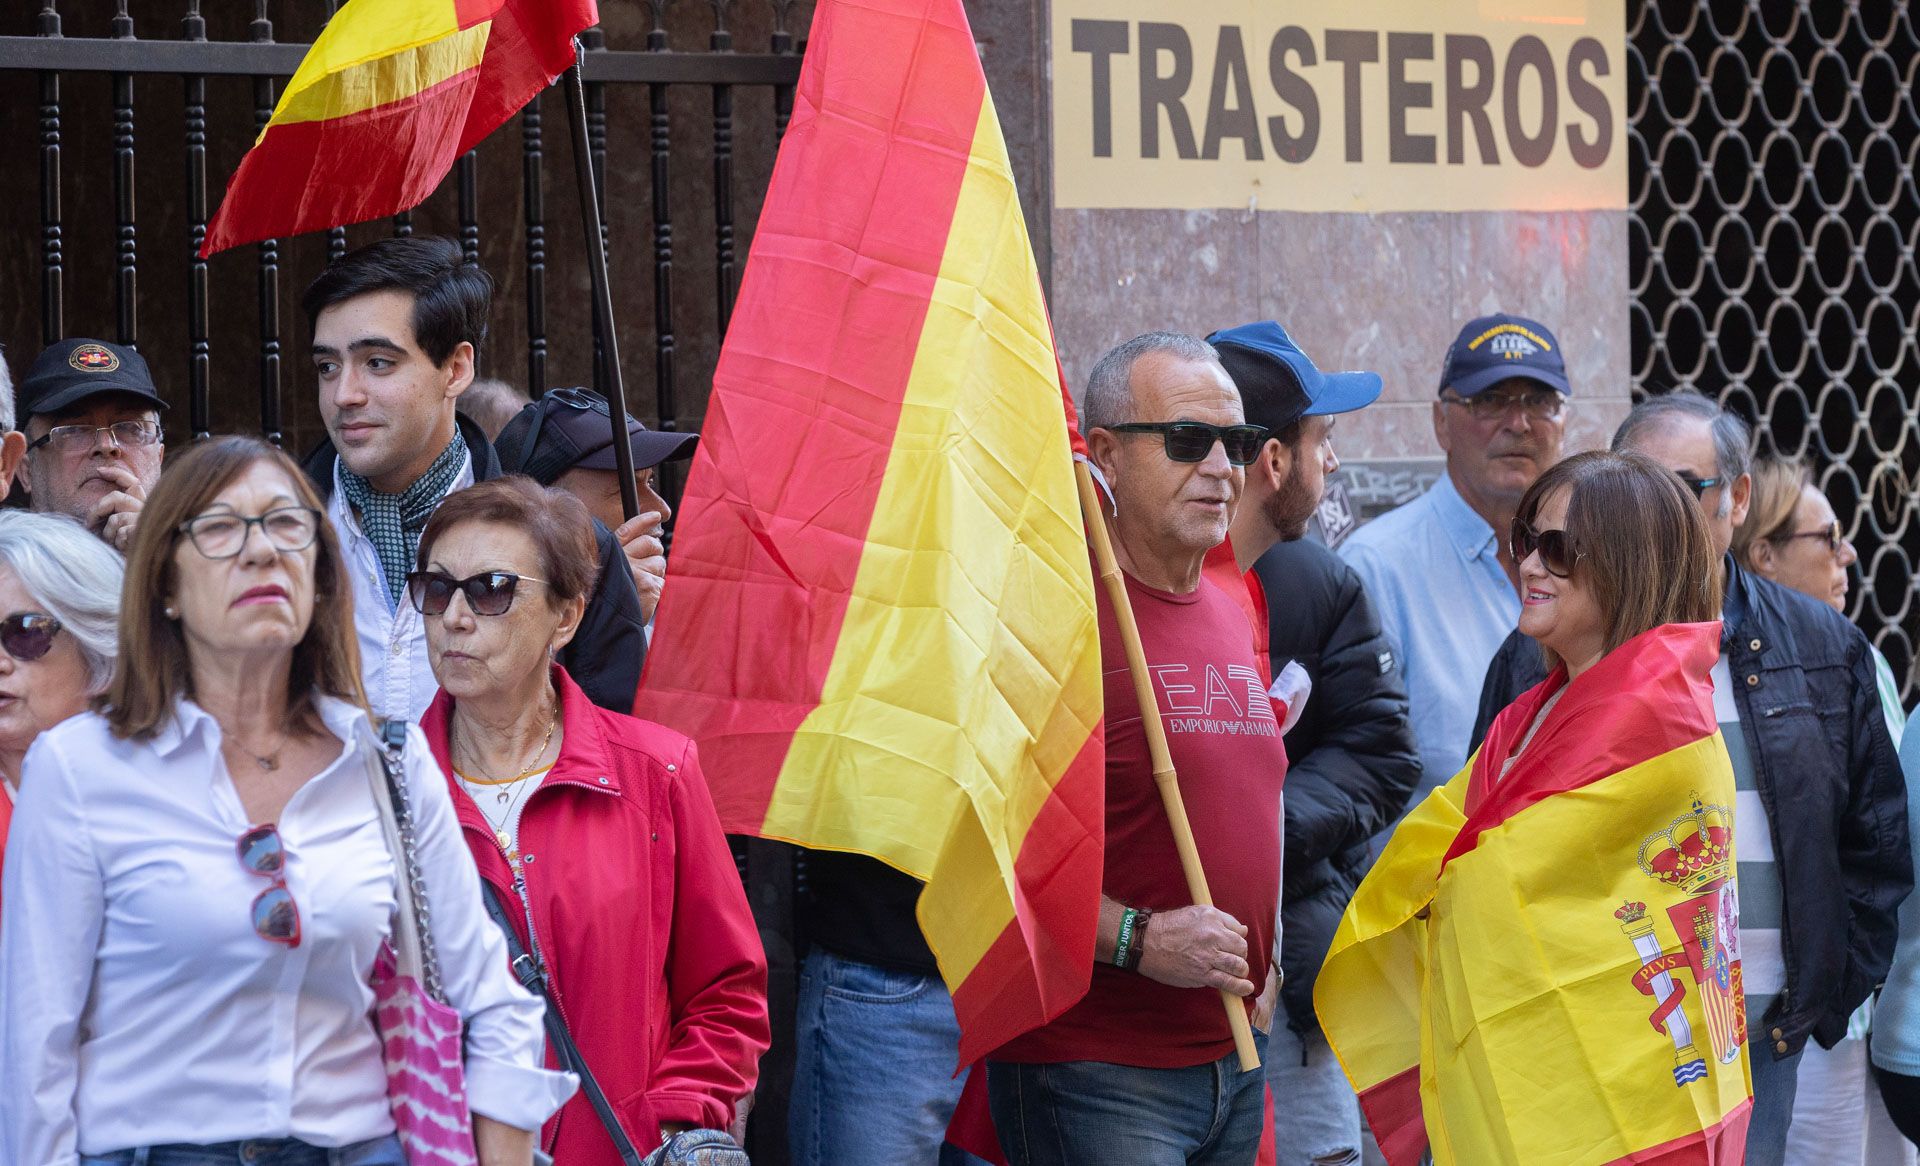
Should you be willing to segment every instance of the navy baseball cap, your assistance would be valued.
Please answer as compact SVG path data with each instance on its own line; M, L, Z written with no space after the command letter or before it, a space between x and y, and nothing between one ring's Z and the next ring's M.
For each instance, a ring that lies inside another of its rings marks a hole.
M15 389L19 417L60 412L92 396L114 393L138 397L160 412L169 408L156 389L147 365L138 352L129 347L82 337L63 339L41 352Z
M1322 372L1277 322L1267 320L1218 331L1206 338L1220 354L1221 362L1245 398L1251 396L1249 420L1278 432L1303 417L1338 414L1358 410L1375 401L1383 390L1383 379L1378 373L1362 371ZM1250 414L1255 411L1264 415L1256 418Z
M493 442L505 473L525 473L548 487L571 468L617 470L616 453L612 438L610 405L600 394L580 387L551 390L511 419ZM635 470L651 468L663 462L691 457L697 442L697 433L654 431L630 415L625 419Z
M1465 325L1449 349L1439 387L1443 391L1450 388L1461 397L1471 397L1499 383L1515 378L1533 381L1570 396L1570 388L1559 343L1552 332L1536 321L1506 313L1476 318Z

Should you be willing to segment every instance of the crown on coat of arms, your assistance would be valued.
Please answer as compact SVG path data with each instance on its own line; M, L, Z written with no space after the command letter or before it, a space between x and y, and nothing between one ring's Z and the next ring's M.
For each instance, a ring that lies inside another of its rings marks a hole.
M1647 837L1639 850L1638 864L1645 873L1691 896L1733 875L1733 826L1731 813L1726 807L1704 804L1696 793L1690 811L1678 817L1666 828Z
M1646 916L1648 907L1643 903L1632 901L1628 901L1614 911L1615 917L1625 924L1632 924L1642 921Z

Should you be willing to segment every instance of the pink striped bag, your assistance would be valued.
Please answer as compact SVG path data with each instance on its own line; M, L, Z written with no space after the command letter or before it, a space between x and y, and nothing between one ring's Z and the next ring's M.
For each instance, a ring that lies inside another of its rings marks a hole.
M405 724L395 721L383 728L387 748L369 768L376 802L400 879L391 944L383 944L373 969L374 1011L388 1082L389 1103L398 1136L410 1166L478 1166L465 1087L462 1019L446 1000L431 935L429 904L417 859L411 808L399 756L405 740Z

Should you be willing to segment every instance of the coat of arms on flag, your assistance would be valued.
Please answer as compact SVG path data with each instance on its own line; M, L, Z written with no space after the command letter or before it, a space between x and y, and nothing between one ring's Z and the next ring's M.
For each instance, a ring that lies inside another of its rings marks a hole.
M1691 896L1665 911L1679 944L1678 950L1665 950L1645 902L1627 901L1614 914L1643 963L1633 976L1634 987L1657 1001L1649 1022L1673 1040L1675 1051L1673 1074L1677 1087L1708 1078L1708 1070L1683 1003L1688 992L1672 973L1683 968L1689 970L1700 995L1710 1052L1720 1065L1737 1061L1745 1036L1745 1011L1738 942L1738 906L1734 873L1732 816L1725 806L1704 805L1696 795L1689 810L1664 829L1647 836L1639 850L1638 865L1648 875Z

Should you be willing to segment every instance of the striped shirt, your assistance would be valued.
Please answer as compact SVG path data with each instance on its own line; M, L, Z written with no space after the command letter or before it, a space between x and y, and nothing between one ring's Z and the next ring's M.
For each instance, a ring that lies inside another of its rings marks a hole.
M1774 852L1769 816L1757 787L1754 763L1741 724L1729 669L1723 657L1712 669L1715 712L1735 777L1734 835L1740 927L1739 938L1744 992L1749 996L1771 996L1785 990L1785 979L1781 940L1783 890Z

